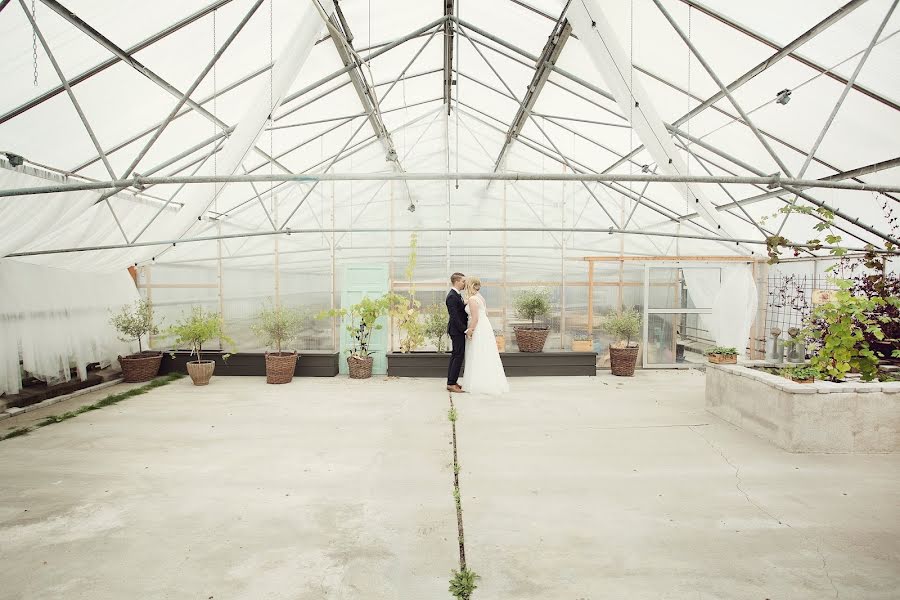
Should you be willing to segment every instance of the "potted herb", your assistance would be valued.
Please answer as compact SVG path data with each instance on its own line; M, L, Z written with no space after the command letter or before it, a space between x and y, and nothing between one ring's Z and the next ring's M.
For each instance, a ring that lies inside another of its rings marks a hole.
M715 346L706 350L705 353L708 359L708 362L716 364L736 364L737 360L737 349L732 347Z
M506 351L505 336L503 330L499 329L495 329L494 332L496 344L498 352L502 353Z
M376 299L365 297L349 308L333 309L319 314L320 318L327 317L339 317L348 321L345 327L350 337L349 355L347 359L350 378L355 379L371 378L373 365L373 353L369 348L372 332L382 329L382 325L377 323L378 319L388 314L392 301L389 295Z
M573 352L593 352L594 348L593 343L593 337L586 332L578 332L573 336L572 349Z
M637 342L632 343L632 339L638 336L641 326L641 313L635 310L626 310L611 314L602 319L600 323L601 330L610 335L614 340L609 346L611 368L612 374L619 376L633 376L639 349Z
M446 309L442 304L434 304L427 307L424 313L424 334L427 340L431 342L435 347L438 353L443 353L447 351L449 342L447 332L447 327L448 319Z
M270 384L285 384L291 382L295 372L298 356L296 351L283 352L283 345L289 343L298 337L305 320L305 316L299 309L279 306L267 306L260 311L250 329L267 348L275 348L274 352L266 352L265 356L266 370L266 381Z
M797 383L813 383L820 375L820 371L814 367L806 365L798 366L785 368L780 371L780 375Z
M120 312L111 317L110 322L119 333L119 339L124 342L138 342L139 352L125 356L118 356L125 382L144 382L155 378L159 371L163 353L156 351L143 351L142 344L142 337L159 334L158 328L153 322L151 303L142 299L135 302L134 306L126 305L122 306Z
M208 385L215 367L215 361L202 359L202 345L210 340L218 339L231 345L235 342L224 334L222 318L219 314L205 311L202 307L193 307L191 314L169 328L169 333L175 336L175 346L188 345L192 355L196 353L198 360L187 362L187 370L192 380L195 385ZM225 354L222 358L226 359L229 355Z
M518 294L514 301L515 312L520 319L531 320L530 325L518 325L514 326L516 341L520 351L525 352L541 352L549 334L549 326L536 324L537 319L548 315L550 311L550 301L549 290L528 290Z

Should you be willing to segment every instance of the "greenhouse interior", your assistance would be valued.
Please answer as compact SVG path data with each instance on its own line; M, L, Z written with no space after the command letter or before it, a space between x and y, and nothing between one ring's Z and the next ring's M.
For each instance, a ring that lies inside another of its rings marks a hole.
M458 598L792 598L896 599L900 571L900 0L730 3L724 0L158 0L0 0L0 466L0 599L39 598Z

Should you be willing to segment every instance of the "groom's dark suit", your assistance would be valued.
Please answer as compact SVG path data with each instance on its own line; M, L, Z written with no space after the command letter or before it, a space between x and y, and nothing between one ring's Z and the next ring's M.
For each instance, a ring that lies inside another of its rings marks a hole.
M465 304L459 292L452 288L445 299L449 318L447 330L452 342L452 350L448 372L447 385L456 385L464 360L466 340L465 332L467 328L468 316L465 311Z

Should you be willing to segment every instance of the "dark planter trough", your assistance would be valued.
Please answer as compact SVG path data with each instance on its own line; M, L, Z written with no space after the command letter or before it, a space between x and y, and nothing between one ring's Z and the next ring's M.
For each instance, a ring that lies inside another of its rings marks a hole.
M532 376L595 376L597 356L596 352L549 352L531 353L514 352L500 354L507 377ZM450 353L420 352L411 353L388 353L388 376L399 377L446 377L450 357Z
M215 371L215 376L266 376L265 353L234 353L229 356L227 361L223 361L223 352L204 352L202 356L203 360L214 360L216 364ZM299 358L294 373L296 377L333 377L338 375L339 369L338 359L339 355L335 352L299 352ZM176 351L174 358L168 352L164 352L159 374L163 375L175 372L186 373L186 362L197 359L191 356L189 351Z

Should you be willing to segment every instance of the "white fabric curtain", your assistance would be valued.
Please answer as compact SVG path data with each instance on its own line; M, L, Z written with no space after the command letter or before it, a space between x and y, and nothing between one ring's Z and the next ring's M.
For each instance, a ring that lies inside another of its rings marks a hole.
M741 354L747 344L750 332L756 313L758 300L756 284L753 277L751 265L744 264L727 266L720 269L694 269L688 268L683 271L692 303L698 308L712 308L712 314L700 315L700 321L710 333L717 346L736 347Z
M131 352L129 345L118 340L116 331L109 322L110 312L139 299L139 293L126 269L113 273L78 273L6 259L0 259L0 393L16 393L21 389L20 356L24 370L37 378L51 382L70 380L73 366L81 379L86 378L86 365L95 362L110 364L118 355Z

